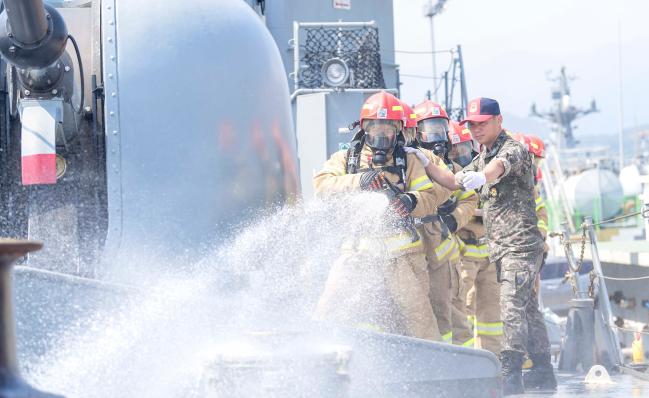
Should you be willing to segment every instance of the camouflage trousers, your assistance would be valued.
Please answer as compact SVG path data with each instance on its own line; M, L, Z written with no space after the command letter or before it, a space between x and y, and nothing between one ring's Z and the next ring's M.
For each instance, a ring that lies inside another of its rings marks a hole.
M502 350L534 354L549 352L549 341L543 316L539 309L538 299L534 289L536 276L540 268L544 253L540 250L532 253L507 253L496 263L500 285L500 305L504 336L502 344Z

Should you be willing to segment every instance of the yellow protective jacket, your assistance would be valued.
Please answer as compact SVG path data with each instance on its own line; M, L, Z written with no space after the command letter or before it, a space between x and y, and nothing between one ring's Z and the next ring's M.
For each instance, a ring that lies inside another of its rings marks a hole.
M415 155L406 153L407 166L404 186L398 186L399 175L385 171L386 178L405 192L413 194L417 200L416 208L411 213L412 217L418 218L435 212L437 207L449 198L450 191L432 182L427 176L424 168ZM329 194L360 191L361 172L351 175L346 173L347 151L343 149L333 154L325 163L322 169L313 178L316 195L321 196ZM418 252L423 250L421 239L415 243L410 242L410 235L405 231L401 236L389 238L388 249L392 252ZM359 170L368 169L372 153L370 148L365 144L359 157ZM386 165L392 165L394 160L390 151L387 157Z
M489 256L488 247L486 241L486 232L482 221L482 217L473 216L469 222L462 229L457 232L461 247L461 253L462 257L470 261L484 260L488 260Z
M419 229L420 233L424 239L425 248L429 262L433 268L448 259L453 260L459 258L461 246L461 244L452 233L443 227L440 220L436 220L432 222L425 222ZM469 222L478 203L478 197L474 191L464 191L456 190L451 195L457 202L456 207L452 213L457 223L458 231ZM447 167L440 158L434 155L432 151L420 148L433 163L439 167ZM460 171L461 167L454 163L454 172ZM437 208L434 212L429 215L437 215Z
M548 227L548 214L546 204L543 196L541 196L538 184L535 188L535 207L536 213L538 220L537 225L540 232L543 237L544 243L544 252L549 252L549 247L547 243Z

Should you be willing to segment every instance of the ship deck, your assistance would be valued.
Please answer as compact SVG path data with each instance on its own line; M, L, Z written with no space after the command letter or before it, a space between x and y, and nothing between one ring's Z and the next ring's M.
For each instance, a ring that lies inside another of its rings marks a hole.
M585 374L580 374L558 373L557 376L559 385L557 393L547 393L539 392L520 395L516 397L532 397L546 396L556 398L572 397L603 398L616 398L649 397L649 382L627 374L617 374L611 376L612 384L588 384L584 382Z
M621 240L619 241L604 241L598 242L598 247L600 259L603 263L607 263L625 265L634 265L638 266L649 267L649 241L643 240ZM589 257L589 252L587 249L585 257Z

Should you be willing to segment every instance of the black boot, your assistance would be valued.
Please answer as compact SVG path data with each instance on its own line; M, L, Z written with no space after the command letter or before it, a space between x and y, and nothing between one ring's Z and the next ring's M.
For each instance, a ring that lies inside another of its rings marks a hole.
M505 396L524 393L524 390L522 380L522 370L523 354L516 351L502 351L500 355L503 381L503 395Z
M523 377L525 388L529 390L535 389L542 390L556 391L557 387L557 383L551 362L549 353L539 353L537 354L530 354L530 358L533 362L533 366L529 371L525 373Z

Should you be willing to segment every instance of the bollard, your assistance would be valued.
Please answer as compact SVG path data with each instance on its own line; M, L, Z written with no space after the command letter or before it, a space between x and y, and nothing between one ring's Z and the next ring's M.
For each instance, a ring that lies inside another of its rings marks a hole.
M591 249L591 253L593 265L593 269L598 279L598 285L597 294L599 306L598 309L602 316L596 316L596 335L602 337L595 342L601 342L598 346L603 350L603 354L616 366L623 364L623 360L617 330L613 328L614 320L605 279L604 278L597 246L597 239L591 218L586 217L585 221L588 231Z
M16 353L15 322L13 314L12 285L12 265L14 261L30 252L38 250L43 246L41 242L8 239L0 239L0 398L61 398L61 396L39 391L33 388L20 377L19 366Z
M568 371L575 372L580 364L583 370L588 369L594 365L596 361L595 353L593 348L595 344L594 321L594 300L588 299L574 298L571 303L566 326L566 332L562 346L558 369L562 371Z
M576 261L570 245L570 234L567 222L562 222L562 232L565 252L569 267L568 272L576 291L571 303L567 320L565 336L562 345L560 359L558 365L558 369L562 371L575 371L579 365L585 370L590 368L595 362L595 355L593 349L595 339L593 325L594 327L594 300L588 297L587 287L581 285Z
M596 239L591 219L587 217L585 227L589 235L594 267L594 271L599 278L599 283L597 291L597 300L588 296L588 288L581 284L575 258L569 241L570 237L567 224L563 223L563 234L564 248L569 267L569 275L575 286L575 294L570 307L566 327L565 337L561 349L561 354L558 369L562 371L575 371L580 366L584 371L597 363L602 365L609 370L614 370L621 363L619 345L616 334L609 325L611 310L605 283L602 277L601 266L597 252Z

